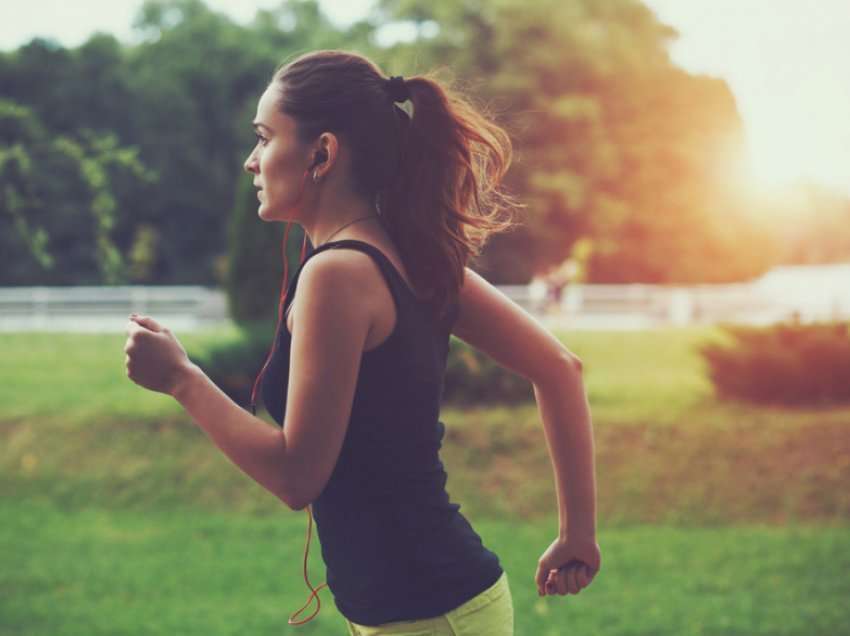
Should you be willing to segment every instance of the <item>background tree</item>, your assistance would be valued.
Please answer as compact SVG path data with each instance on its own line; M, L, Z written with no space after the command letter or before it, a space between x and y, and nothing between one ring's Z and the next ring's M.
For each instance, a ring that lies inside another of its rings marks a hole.
M0 83L4 90L0 178L3 284L133 283L221 285L250 274L260 300L246 300L244 317L275 311L282 273L280 253L283 225L260 221L243 163L254 142L251 124L257 100L277 65L298 54L318 48L355 49L375 59L387 73L408 75L436 68L509 131L515 144L515 160L504 185L526 205L524 226L492 238L473 266L498 283L521 283L571 257L587 282L716 282L748 279L780 261L817 262L847 259L848 197L801 185L776 200L752 194L741 162L746 153L742 126L733 94L721 79L686 73L671 63L667 48L677 34L637 0L543 0L530 4L514 0L381 0L371 15L343 30L330 23L314 0L292 0L258 13L250 24L238 24L197 0L147 0L134 20L140 42L129 46L106 34L96 34L79 47L67 49L50 40L36 39L0 57ZM416 40L383 46L377 36L384 26L405 21L413 25ZM291 233L289 258L297 262L301 235Z
M637 0L546 0L530 4L516 0L437 2L418 0L382 0L378 20L407 20L419 25L416 42L395 45L393 54L408 60L421 59L423 65L448 64L486 101L497 106L517 145L517 160L507 180L529 205L525 231L495 237L480 264L501 282L526 282L532 273L545 270L569 257L579 241L586 247L586 279L597 282L684 282L740 279L760 271L775 261L776 249L746 215L747 193L729 186L735 172L722 169L743 149L741 122L727 84L717 79L691 75L674 67L666 49L677 33ZM741 251L754 237L765 249Z
M153 177L142 165L133 150L119 147L114 135L99 136L86 129L78 131L79 140L63 135L50 135L30 108L0 99L0 238L4 262L0 276L0 284L12 285L39 284L120 284L128 281L124 257L112 237L117 211L113 182L136 190L153 181Z

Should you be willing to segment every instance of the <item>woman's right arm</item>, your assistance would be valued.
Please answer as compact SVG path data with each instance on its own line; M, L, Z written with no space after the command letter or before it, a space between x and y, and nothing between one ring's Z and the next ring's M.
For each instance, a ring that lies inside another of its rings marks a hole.
M566 591L585 586L598 569L601 559L596 541L594 457L592 432L587 399L582 381L581 361L535 318L476 272L467 267L459 296L460 311L452 331L454 335L490 357L499 365L526 378L532 383L542 419L555 473L559 512L559 536L538 562L538 587L544 591L549 569L558 572ZM583 561L589 569L588 574L572 571L578 568L559 569L574 558Z
M559 536L565 539L570 534L581 534L587 536L596 536L596 495L593 436L589 406L581 374L581 362L577 358L574 368L565 368L563 372L553 374L544 380L539 380L533 386L552 462L558 499L559 519Z
M535 577L539 593L575 594L588 585L601 566L601 555L596 539L596 492L593 436L589 406L582 378L581 362L576 356L574 365L535 382L533 386L543 425L554 472L559 514L559 530L558 537L539 560ZM586 566L575 563L576 568L566 565L572 561L579 561ZM557 575L549 576L552 570L557 571Z

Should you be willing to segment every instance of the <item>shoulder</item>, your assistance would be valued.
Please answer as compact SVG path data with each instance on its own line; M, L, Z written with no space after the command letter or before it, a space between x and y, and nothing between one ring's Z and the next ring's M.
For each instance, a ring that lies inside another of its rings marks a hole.
M464 274L464 281L459 294L459 313L451 331L454 335L490 357L501 366L539 384L556 375L566 366L580 367L581 361L532 315L475 271L466 266Z
M299 288L303 286L329 286L340 292L347 290L366 291L374 286L375 278L375 268L369 255L354 249L331 248L314 255L306 262L299 277Z
M306 262L299 275L298 290L299 301L302 307L312 306L313 311L305 312L311 314L315 311L329 311L339 312L337 318L354 319L371 323L375 319L376 277L380 276L371 260L369 255L355 250L331 248L314 255ZM300 311L297 302L294 312Z

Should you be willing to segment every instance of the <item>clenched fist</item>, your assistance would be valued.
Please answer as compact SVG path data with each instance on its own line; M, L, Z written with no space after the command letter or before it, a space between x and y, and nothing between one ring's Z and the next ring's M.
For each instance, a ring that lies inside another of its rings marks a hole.
M127 329L128 336L124 349L126 355L125 362L128 377L137 384L150 390L172 395L193 365L182 345L169 329L163 327L150 317L131 314Z

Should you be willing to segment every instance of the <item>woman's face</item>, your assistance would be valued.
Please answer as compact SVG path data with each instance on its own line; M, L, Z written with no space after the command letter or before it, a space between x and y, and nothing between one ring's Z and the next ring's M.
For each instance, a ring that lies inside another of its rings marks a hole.
M254 125L257 138L257 143L245 162L244 169L254 175L254 185L259 188L258 195L260 205L258 215L266 221L293 219L293 210L300 209L304 202L299 193L304 185L304 174L309 166L309 153L307 147L297 142L294 119L278 110L276 103L279 95L277 86L270 85L260 98Z

